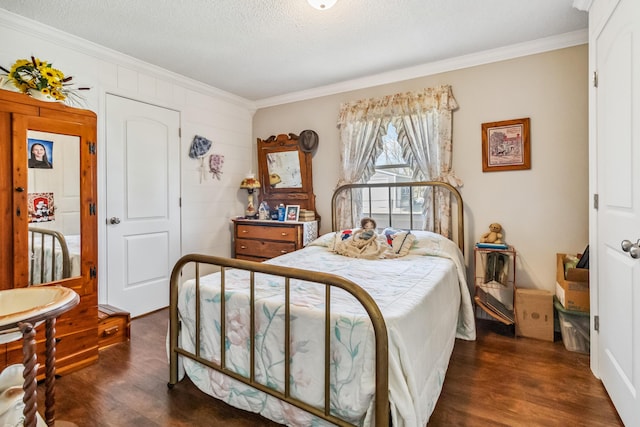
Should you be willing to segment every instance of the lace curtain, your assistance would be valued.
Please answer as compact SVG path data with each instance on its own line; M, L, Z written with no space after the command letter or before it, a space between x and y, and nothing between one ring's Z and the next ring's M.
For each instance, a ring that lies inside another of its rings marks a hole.
M341 170L338 186L346 184L368 181L375 171L375 161L382 148L382 140L388 124L392 122L398 131L398 141L403 148L404 153L416 175L414 179L423 179L446 182L457 187L463 184L456 176L451 167L452 159L452 113L458 106L453 96L451 86L445 85L420 91L395 94L381 98L361 100L341 104L338 122L341 141ZM423 228L432 230L447 236L451 235L450 201L440 190L434 194L425 194L424 217ZM336 211L338 228L351 228L361 215L362 207L357 199L352 204L347 195L343 194L337 201ZM428 214L433 211L433 197L437 198L435 217Z

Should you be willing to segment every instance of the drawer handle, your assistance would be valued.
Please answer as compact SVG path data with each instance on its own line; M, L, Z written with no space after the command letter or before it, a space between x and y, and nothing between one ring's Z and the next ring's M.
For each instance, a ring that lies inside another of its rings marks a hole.
M107 337L118 333L119 329L119 327L117 326L113 326L115 327L108 328L104 330L102 335L105 337Z
M243 249L247 249L247 247L243 245L241 245L240 248Z
M285 232L283 232L282 231L281 236L286 236L289 234Z
M242 230L241 232L246 234L247 232L248 234L248 230Z
M283 254L289 253L285 250L281 250L280 252Z

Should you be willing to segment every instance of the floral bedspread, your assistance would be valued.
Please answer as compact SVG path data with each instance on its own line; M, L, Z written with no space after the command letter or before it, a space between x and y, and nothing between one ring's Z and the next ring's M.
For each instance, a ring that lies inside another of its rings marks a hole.
M455 338L476 339L469 293L464 277L464 262L455 245L451 246L435 237L428 236L408 255L399 259L367 260L344 257L333 253L324 246L322 238L300 251L273 259L270 263L333 273L347 278L361 285L377 302L385 318L389 334L389 393L392 417L396 426L424 426L433 410L441 390ZM373 407L375 350L370 322L364 310L349 293L335 288L332 292L330 387L332 413L357 425L369 425ZM292 319L291 334L291 395L320 408L324 403L324 285L291 280ZM281 278L256 274L256 323L255 374L258 381L275 389L284 391L284 284ZM183 360L185 372L200 389L236 407L259 413L279 423L296 426L325 425L322 420L192 361ZM226 366L245 376L249 375L249 344L248 273L236 270L226 272ZM201 278L201 324L205 330L200 341L202 356L220 362L220 310L219 273ZM185 282L180 288L179 307L182 327L180 337L181 347L194 350L195 303L194 280Z

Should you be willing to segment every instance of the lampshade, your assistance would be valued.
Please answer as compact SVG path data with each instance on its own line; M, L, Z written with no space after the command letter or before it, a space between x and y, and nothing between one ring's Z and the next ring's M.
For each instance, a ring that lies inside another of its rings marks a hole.
M269 183L271 186L275 186L276 185L282 181L281 178L278 174L274 173L273 173L269 175Z
M319 10L325 10L331 8L338 1L336 0L308 0L308 3L313 7Z
M244 189L253 190L257 188L260 188L261 184L260 183L257 179L252 176L245 178L241 183L240 188Z

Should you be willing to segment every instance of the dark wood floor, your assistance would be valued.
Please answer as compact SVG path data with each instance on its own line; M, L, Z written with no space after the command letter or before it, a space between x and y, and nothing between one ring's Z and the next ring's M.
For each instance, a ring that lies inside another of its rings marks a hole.
M494 324L484 322L478 324L478 340L474 342L457 341L447 374L442 394L427 426L623 426L601 383L589 372L589 356L565 350L561 341L553 343L524 338L514 339ZM168 371L165 344L168 316L167 309L132 320L131 342L102 350L98 364L59 378L56 383L56 419L75 422L79 427L158 426L274 426L278 425L256 415L232 408L202 393L187 379L171 390L167 389ZM43 389L39 385L39 409L43 410Z

